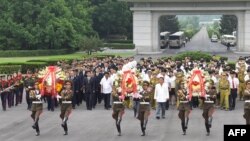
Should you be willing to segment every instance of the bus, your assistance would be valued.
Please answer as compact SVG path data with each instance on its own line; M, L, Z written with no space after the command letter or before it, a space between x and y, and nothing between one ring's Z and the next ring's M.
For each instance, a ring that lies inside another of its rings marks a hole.
M222 35L221 38L221 43L225 45L227 45L229 42L230 46L235 46L236 44L236 37L232 35Z
M160 45L161 49L163 49L167 47L168 47L169 41L169 36L171 33L167 31L163 32L161 32L160 35Z
M184 32L180 31L178 32L177 32L169 36L169 48L182 48L180 47L185 46L185 37Z

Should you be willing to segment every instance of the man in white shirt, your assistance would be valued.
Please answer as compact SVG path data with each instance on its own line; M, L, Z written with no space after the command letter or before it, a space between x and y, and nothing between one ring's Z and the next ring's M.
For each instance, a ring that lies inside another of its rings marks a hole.
M154 99L155 99L157 103L156 114L156 118L159 119L160 119L160 113L161 111L161 115L163 119L165 118L165 114L166 102L169 98L169 88L168 83L164 83L164 77L160 77L159 79L159 83L157 84L156 84L155 88Z
M234 110L235 108L236 101L237 95L237 90L239 85L239 81L237 77L236 79L236 74L233 70L232 72L231 70L230 75L228 78L228 80L230 84L230 89L231 89L229 97L229 102L230 110Z
M109 110L111 108L110 104L110 100L112 89L113 84L111 78L110 80L109 74L110 73L106 72L105 71L104 76L101 81L100 83L101 87L101 92L103 95L104 101L104 105L105 109Z
M176 78L174 74L173 75L173 71L170 71L169 74L170 88L171 88L169 92L170 98L170 103L171 105L175 105L176 100L175 87L175 82Z

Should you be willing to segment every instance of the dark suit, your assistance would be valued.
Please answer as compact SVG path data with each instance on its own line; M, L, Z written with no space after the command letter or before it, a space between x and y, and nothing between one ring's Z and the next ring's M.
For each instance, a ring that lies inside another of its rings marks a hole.
M75 107L76 103L79 107L80 101L80 96L79 92L80 88L80 83L79 76L76 76L69 79L72 81L73 90L72 105L74 109Z
M92 109L93 104L92 100L93 102L93 93L95 93L95 79L92 77L89 78L89 80L86 76L83 80L83 88L85 92L86 104L87 109L90 110Z
M101 92L101 87L100 82L103 77L103 73L99 73L96 77L96 79L95 84L97 89L96 90L96 98L97 96L96 101L98 101L99 105L100 104L103 98Z

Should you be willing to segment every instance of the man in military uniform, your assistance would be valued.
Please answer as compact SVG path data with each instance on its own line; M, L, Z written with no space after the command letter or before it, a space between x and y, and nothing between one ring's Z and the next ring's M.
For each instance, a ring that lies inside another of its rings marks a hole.
M229 101L230 87L230 83L229 83L227 74L224 72L222 72L221 77L219 81L219 85L220 99L220 103L221 109L225 109L227 112L229 109Z
M154 98L154 91L155 87L158 82L157 74L160 72L157 71L153 71L152 76L150 79L150 84L153 90L150 96L150 102L152 109L156 109L156 104L157 104L155 99Z
M24 86L23 81L23 77L21 71L19 71L17 75L18 82L18 86L19 98L19 103L21 104L22 103L23 95L23 90Z
M245 89L245 74L246 70L245 59L241 57L240 59L239 57L239 60L238 65L239 63L238 74L239 84L238 88L239 96L239 100L241 101L243 100L243 96Z
M0 84L1 88L1 94L0 92L1 96L1 100L2 106L3 111L6 111L7 101L8 91L7 93L6 89L8 86L8 82L7 84L6 77L5 76L1 76L1 81L0 79L1 85Z
M35 81L32 77L32 75L30 71L29 72L28 70L27 75L24 81L24 85L26 93L26 101L28 106L27 109L30 110L31 110L31 101L29 97L29 95L30 87L31 89L33 85L34 86Z
M189 115L191 111L191 105L189 104L189 100L190 100L186 89L184 85L185 84L184 81L181 81L180 84L180 86L177 92L177 98L179 102L179 104L178 108L179 112L178 117L180 118L181 122L182 129L183 131L183 135L186 135L186 131L188 127L189 117Z
M143 83L143 91L139 94L141 94L140 99L139 111L137 119L138 118L140 121L141 128L142 134L142 136L145 136L145 132L148 121L148 118L150 114L150 94L152 90L152 89L149 88L149 82L145 81Z
M176 74L175 85L175 89L176 93L175 91L176 95L181 86L181 83L184 83L184 75L182 71L180 70L178 70ZM179 100L177 98L177 102L176 105L178 109L179 104Z
M118 136L121 136L121 125L120 125L122 120L122 116L124 115L125 108L125 104L123 100L120 96L121 96L121 92L119 92L114 86L112 92L113 99L114 103L113 101L113 111L112 116L114 120L115 118L116 127L118 132Z
M244 113L243 117L245 118L247 126L248 125L250 125L250 80L247 80L246 83L246 88L244 94L244 98L245 102L244 107Z
M62 119L62 123L61 125L63 128L65 133L64 134L64 135L68 135L68 130L67 121L70 114L72 110L72 96L73 98L72 82L70 81L66 81L65 84L65 89L63 90L62 91L58 97L59 98L62 100L61 111L60 118Z
M41 114L43 110L43 105L41 99L41 94L39 88L39 83L35 82L37 83L35 83L33 88L30 88L29 93L29 97L32 102L31 112L32 110L31 118L33 119L34 123L32 127L32 128L36 130L36 136L39 136L40 135L40 131L38 121L39 121L39 117Z
M8 99L7 97L8 101L8 106L10 109L13 105L14 107L14 90L13 92L14 89L12 87L14 83L13 78L12 80L12 75L8 75L7 79L8 85L8 87L11 87L11 89L9 89L8 94Z
M213 117L212 116L214 112L214 105L216 100L216 96L217 92L216 91L216 87L214 85L210 85L209 87L208 85L208 89L207 93L204 98L203 113L202 115L205 120L205 125L207 133L207 137L208 136L210 135L210 129L212 125L212 121Z

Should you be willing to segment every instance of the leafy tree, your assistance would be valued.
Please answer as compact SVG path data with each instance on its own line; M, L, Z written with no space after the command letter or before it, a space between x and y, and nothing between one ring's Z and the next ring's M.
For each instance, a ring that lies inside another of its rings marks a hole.
M132 31L132 12L130 11L128 3L115 0L106 0L106 2L103 1L105 0L96 0L94 3L93 0L92 0L92 4L96 4L93 15L92 16L93 22L93 26L94 30L98 33L100 37L105 38L112 34L127 35L127 36L131 35Z
M167 15L165 16L161 16L159 20L160 30L160 32L168 31L172 33L179 31L179 24L178 19L176 15Z
M91 14L93 10L90 6L89 0L44 0L40 1L36 0L20 0L16 1L12 0L2 0L0 7L0 49L47 49L70 48L75 48L79 47L80 39L86 36L94 35L95 33L92 28L92 23Z
M220 28L221 26L220 32L223 34L232 34L232 32L236 30L237 26L237 17L233 15L224 15L221 17Z
M102 46L103 46L103 41L97 36L93 36L89 37L83 37L80 43L80 46L81 50L86 51L87 51L90 56L93 51L100 51Z

